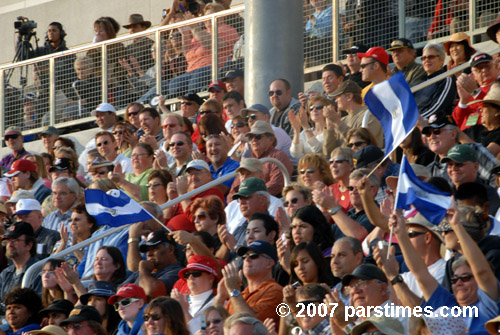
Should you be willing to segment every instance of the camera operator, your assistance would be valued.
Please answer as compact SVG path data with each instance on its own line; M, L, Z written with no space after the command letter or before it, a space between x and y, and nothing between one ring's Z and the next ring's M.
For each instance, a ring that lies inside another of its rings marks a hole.
M48 29L45 37L45 41L44 45L37 48L34 53L31 58L37 57L57 52L62 51L68 50L64 38L66 35L63 28L61 23L57 22L51 22L48 27Z

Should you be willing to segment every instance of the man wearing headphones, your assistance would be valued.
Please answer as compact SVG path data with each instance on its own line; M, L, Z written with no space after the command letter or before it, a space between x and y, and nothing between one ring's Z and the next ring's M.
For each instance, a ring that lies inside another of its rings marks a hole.
M33 57L37 57L57 52L62 51L68 50L64 38L66 35L61 23L53 21L49 24L45 39L44 45L37 48L34 52Z

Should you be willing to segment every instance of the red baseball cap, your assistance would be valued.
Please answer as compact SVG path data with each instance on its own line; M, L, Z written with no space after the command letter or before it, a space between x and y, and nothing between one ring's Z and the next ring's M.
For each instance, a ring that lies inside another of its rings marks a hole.
M30 171L36 172L37 168L35 164L29 160L25 159L18 159L12 164L11 169L8 173L5 174L6 177L11 177L15 176L21 172L25 172Z
M138 298L143 299L146 303L147 299L144 289L140 287L135 284L131 283L132 284L126 284L120 287L117 293L109 298L108 300L108 304L113 305L118 299L129 298Z
M208 92L212 88L213 88L219 91L227 91L227 89L226 85L223 81L217 80L216 80L209 84Z
M383 47L372 47L365 53L357 53L358 58L361 59L365 57L371 57L387 66L389 62L389 56Z
M198 255L192 255L189 259L187 266L183 269L179 271L179 278L183 278L185 272L189 270L198 270L210 273L217 279L220 279L217 272L218 266L218 262L214 259L206 256Z

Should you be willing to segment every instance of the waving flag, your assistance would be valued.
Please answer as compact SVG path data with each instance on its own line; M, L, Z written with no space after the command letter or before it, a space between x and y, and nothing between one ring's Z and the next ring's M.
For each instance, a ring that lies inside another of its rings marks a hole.
M439 190L431 184L424 182L417 177L405 156L404 155L402 160L397 188L397 192L395 200L395 209L410 209L411 204L428 220L434 224L438 225L443 220L446 215L447 210L451 205L451 194Z
M365 102L371 111L379 121L383 129L385 138L385 156L387 157L406 137L413 129L417 122L419 114L415 99L401 71L391 77L390 79L373 86L367 93L365 97Z
M106 192L101 190L89 189L85 191L86 208L88 213L96 218L99 225L107 225L115 227L138 222L154 219L155 218L139 204L122 191L113 189Z

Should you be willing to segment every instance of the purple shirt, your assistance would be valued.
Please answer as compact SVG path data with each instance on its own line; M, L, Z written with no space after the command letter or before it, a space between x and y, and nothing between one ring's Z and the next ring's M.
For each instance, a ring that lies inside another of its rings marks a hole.
M0 166L8 170L10 170L13 163L13 162L26 156L30 154L29 152L24 149L24 147L18 152L17 152L15 156L11 153L6 155L2 158L0 162Z

